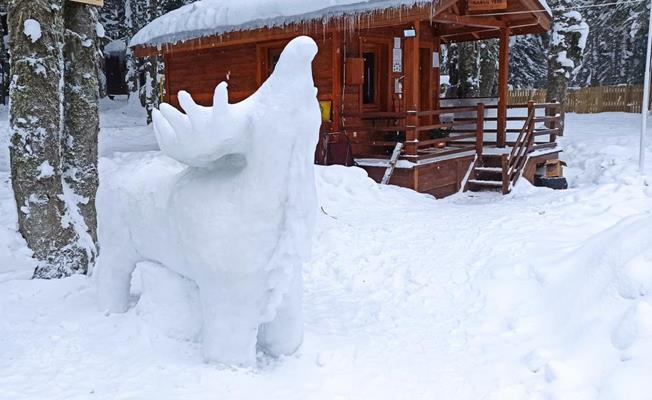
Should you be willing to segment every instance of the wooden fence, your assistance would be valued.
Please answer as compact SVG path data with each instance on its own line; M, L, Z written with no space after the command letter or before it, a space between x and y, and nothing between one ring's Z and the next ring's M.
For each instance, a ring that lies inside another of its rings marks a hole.
M569 88L568 95L565 106L566 112L585 113L616 112L624 112L641 113L643 90L643 85L622 85L620 86L611 86L576 88ZM508 100L509 104L524 104L531 100L540 103L544 103L546 99L546 89L520 89L510 91Z

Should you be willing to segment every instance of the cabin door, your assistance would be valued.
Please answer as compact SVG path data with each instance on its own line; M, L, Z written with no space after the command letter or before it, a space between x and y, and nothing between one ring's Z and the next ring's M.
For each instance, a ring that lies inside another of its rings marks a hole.
M420 61L419 72L419 88L420 92L419 97L419 111L430 111L432 108L432 97L433 99L432 90L432 52L430 48L420 48L419 61Z
M389 90L389 45L385 43L378 43L367 41L362 45L362 53L364 65L364 79L362 87L362 109L365 111L390 111L391 99L391 94Z

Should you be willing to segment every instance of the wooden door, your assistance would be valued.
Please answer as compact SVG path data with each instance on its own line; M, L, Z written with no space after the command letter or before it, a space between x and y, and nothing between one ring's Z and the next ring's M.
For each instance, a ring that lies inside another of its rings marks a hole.
M432 71L432 52L430 48L424 48L420 48L419 63L420 63L419 70L419 111L428 111L432 109L433 86Z
M364 64L364 79L362 87L361 96L362 110L369 111L387 111L391 102L391 95L389 86L389 45L386 43L373 42L366 40L362 46L362 56Z

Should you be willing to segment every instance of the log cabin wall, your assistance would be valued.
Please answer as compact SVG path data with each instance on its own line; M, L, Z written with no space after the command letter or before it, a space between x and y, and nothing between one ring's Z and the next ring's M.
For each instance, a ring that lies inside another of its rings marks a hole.
M322 131L343 131L347 126L364 126L367 122L344 116L365 111L381 111L398 112L406 110L405 97L411 95L408 81L412 79L407 72L421 70L420 77L415 77L423 83L421 93L415 94L419 101L419 109L430 109L438 103L438 82L431 67L435 41L430 24L425 21L420 28L419 48L421 65L414 67L415 58L409 52L411 38L404 38L404 29L411 28L415 24L342 32L337 31L323 35L312 35L318 44L319 51L313 63L314 78L320 101L330 101L332 112L331 121L325 121ZM166 101L178 107L177 94L181 89L190 92L199 104L211 105L214 87L220 82L229 81L230 102L241 101L255 92L269 75L275 58L294 36L281 39L253 41L247 44L231 45L192 51L171 51L165 53L166 71ZM378 101L371 104L364 104L362 84L348 82L345 65L349 59L363 59L365 52L375 52L378 71L375 83ZM403 69L399 72L392 71L392 54L394 47L394 38L400 38L403 58ZM364 142L369 138L361 136L350 138L355 142ZM371 154L373 149L359 148L357 152ZM404 89L397 94L396 83L397 78Z
M213 93L216 85L223 81L228 81L229 87L230 101L240 101L253 93L258 88L257 75L257 57L255 44L244 45L203 50L194 52L173 53L166 56L166 81L168 85L167 101L178 107L177 94L180 90L188 91L198 103L206 106L212 105Z
M280 52L291 39L287 39L213 48L189 52L172 52L165 54L166 70L166 101L178 108L177 93L181 90L189 91L198 104L211 106L214 88L222 81L227 81L229 85L229 99L232 103L244 100L255 92L269 75ZM334 65L333 60L336 55L331 34L320 38L313 37L318 43L319 51L313 63L313 73L319 101L334 101L335 84L336 80L333 73Z

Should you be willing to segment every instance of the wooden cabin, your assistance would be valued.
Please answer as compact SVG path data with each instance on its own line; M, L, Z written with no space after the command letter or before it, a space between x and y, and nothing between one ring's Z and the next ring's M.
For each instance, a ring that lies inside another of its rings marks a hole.
M442 197L464 190L496 189L506 194L521 175L534 182L536 171L559 157L556 136L562 133L557 104L533 104L508 105L509 49L510 36L546 32L551 28L552 16L544 0L342 0L343 5L308 11L298 15L286 15L247 21L247 14L227 23L196 15L208 13L238 15L237 2L225 1L231 9L206 10L199 1L161 17L136 35L132 44L138 57L160 55L165 61L165 101L177 106L177 92L188 90L199 103L210 105L214 88L219 81L228 80L232 102L243 100L254 92L271 73L285 44L297 35L309 35L317 41L320 49L312 67L323 113L322 140L317 152L317 163L354 165L367 169L372 178ZM466 99L442 100L440 96L441 45L458 41L473 41L490 38L499 38L498 96L494 99ZM274 5L297 2L293 0L273 0ZM219 1L214 1L211 6L219 8Z

